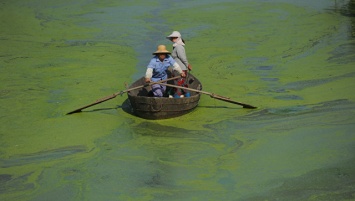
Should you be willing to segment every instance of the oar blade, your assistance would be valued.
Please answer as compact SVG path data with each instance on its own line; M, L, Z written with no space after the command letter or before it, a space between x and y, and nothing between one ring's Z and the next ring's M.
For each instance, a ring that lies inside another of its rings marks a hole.
M244 103L243 108L252 109L256 109L257 107L251 105L247 105L245 104Z
M79 109L66 113L66 115L77 113L81 112L82 110L83 109Z
M252 109L256 109L257 107L247 104L239 102L232 100L228 97L226 97L214 94L211 94L210 97L220 100L231 103L236 104L243 106L243 108Z

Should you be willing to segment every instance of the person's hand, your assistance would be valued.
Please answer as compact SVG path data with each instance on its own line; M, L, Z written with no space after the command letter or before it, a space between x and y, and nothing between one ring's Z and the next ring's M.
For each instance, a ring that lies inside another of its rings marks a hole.
M192 69L192 67L189 63L187 67L190 72Z
M145 78L145 82L147 83L151 82L151 79L149 78Z
M179 75L182 77L186 77L186 75L184 71L181 71L183 72Z

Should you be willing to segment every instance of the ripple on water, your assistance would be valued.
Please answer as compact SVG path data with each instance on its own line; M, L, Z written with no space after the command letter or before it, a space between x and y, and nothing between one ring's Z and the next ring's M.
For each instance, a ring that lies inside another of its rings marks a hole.
M35 185L32 183L28 183L28 179L32 174L34 172L32 172L16 177L12 176L14 175L6 174L0 174L0 194L3 193L13 192L18 191L23 191L30 190L35 188Z
M345 78L353 77L355 76L355 72L351 72L353 73L347 73L339 76L335 76L327 78L317 79L308 80L304 80L296 82L292 82L285 85L284 88L288 89L297 90L301 90L310 87L318 86L324 84L338 80Z
M266 194L261 193L255 197L255 195L243 200L308 200L313 197L315 201L316 200L354 200L354 193L353 186L355 185L354 166L354 159L340 165L340 167L333 167L317 169L309 172L300 176L288 179L280 180L280 186L271 190Z
M254 68L256 69L254 70L264 70L265 71L274 69L273 68L273 66L259 66Z
M303 100L303 98L299 96L295 95L281 95L283 96L278 96L274 97L275 99L284 100Z
M0 159L1 167L3 168L7 168L15 166L20 166L28 164L57 159L60 158L70 155L87 151L87 147L80 145L76 146L66 147L64 147L56 149L44 151L42 151L35 153L23 155L15 156L8 159Z
M258 120L268 119L268 120L272 119L276 119L283 118L286 116L290 116L301 115L307 113L318 113L336 111L341 111L345 110L354 109L355 108L355 104L348 100L342 99L338 100L336 100L318 103L319 104L301 105L297 105L284 107L272 108L268 108L258 111L249 114L243 117L243 119L253 120L257 121Z

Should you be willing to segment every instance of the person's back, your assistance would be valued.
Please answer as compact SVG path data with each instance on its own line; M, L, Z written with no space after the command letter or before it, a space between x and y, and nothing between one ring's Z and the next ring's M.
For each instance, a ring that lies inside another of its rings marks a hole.
M177 44L177 45L173 47L173 50L171 55L176 62L178 62L178 63L182 69L186 71L189 63L188 62L184 46L180 44Z

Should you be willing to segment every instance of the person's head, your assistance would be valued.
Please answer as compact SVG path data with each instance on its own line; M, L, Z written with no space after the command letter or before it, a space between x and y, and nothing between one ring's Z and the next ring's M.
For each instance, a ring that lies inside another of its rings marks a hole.
M175 43L176 42L177 42L178 37L170 37L169 40Z
M167 54L165 53L159 53L155 55L160 59L158 60L163 61L167 56Z
M167 49L166 51L166 46L164 45L160 45L157 47L157 51L153 52L153 55L156 55L161 61L165 59L167 56L167 54L171 54Z
M176 31L173 31L170 35L166 37L166 38L175 43L180 39L185 43L185 41L183 40L181 35L180 32Z

